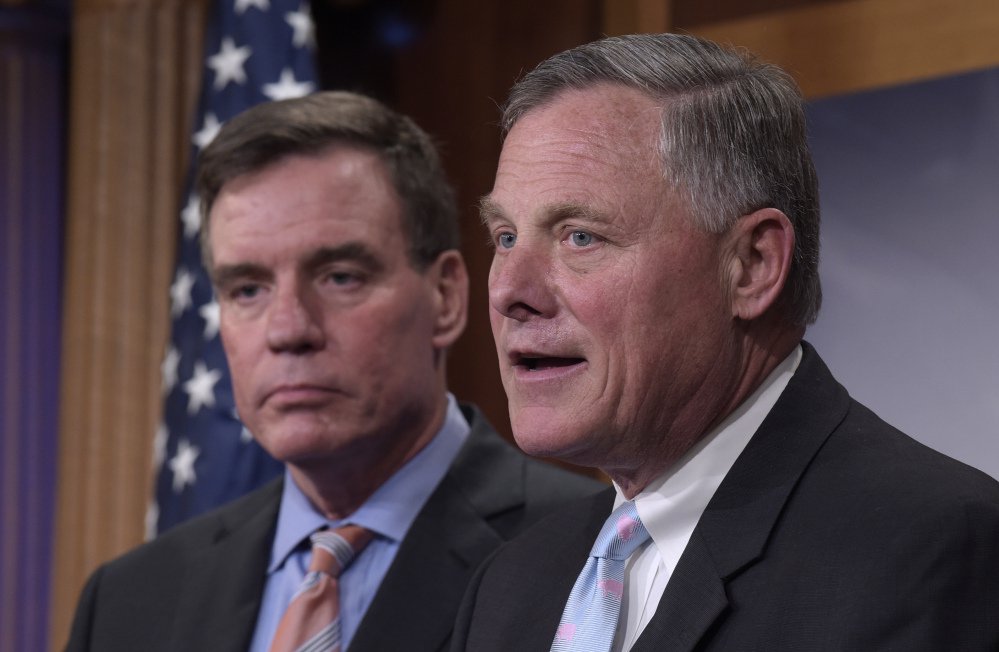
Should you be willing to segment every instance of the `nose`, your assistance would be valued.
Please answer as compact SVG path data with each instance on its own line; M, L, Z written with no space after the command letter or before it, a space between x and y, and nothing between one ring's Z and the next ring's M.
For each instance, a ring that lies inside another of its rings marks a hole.
M535 318L551 317L555 313L556 301L551 285L551 266L547 256L543 251L519 242L507 252L494 254L489 276L488 285L490 306L492 310L506 317L523 322Z
M321 308L305 288L294 286L276 289L274 299L268 308L267 325L267 343L272 351L302 354L323 348L325 341Z

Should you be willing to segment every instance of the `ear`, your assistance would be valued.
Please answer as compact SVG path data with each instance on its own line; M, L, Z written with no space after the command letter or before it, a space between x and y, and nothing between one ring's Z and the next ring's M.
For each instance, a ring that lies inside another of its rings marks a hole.
M433 284L432 288L435 312L435 323L433 345L437 350L444 350L453 344L464 330L467 320L469 281L466 267L460 252L455 249L442 252L427 271L428 277Z
M730 272L729 278L732 315L746 321L759 318L776 303L786 283L792 262L795 238L793 227L785 213L773 208L765 208L741 217L729 232Z

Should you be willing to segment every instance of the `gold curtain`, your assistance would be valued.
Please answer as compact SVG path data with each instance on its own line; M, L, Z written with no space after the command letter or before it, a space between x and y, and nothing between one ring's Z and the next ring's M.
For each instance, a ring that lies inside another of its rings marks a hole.
M181 188L187 164L190 118L196 105L205 17L205 0L78 0L73 8L65 278L58 504L51 613L51 649L63 648L78 594L88 574L100 563L142 542L145 509L149 499L152 440L161 410L159 366L168 335L169 319L168 291L172 275Z

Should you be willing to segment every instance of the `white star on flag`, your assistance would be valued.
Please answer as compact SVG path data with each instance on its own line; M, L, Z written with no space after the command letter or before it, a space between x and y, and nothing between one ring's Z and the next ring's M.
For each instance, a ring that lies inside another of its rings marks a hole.
M312 48L315 42L314 33L314 25L307 4L302 4L297 11L285 13L285 20L293 29L292 45L299 48L306 46Z
M171 345L168 349L161 364L161 377L162 391L167 394L174 386L178 379L178 367L181 356L177 350Z
M235 82L239 84L244 84L247 78L243 63L252 55L252 50L249 46L236 47L234 40L230 37L225 37L222 41L220 51L208 58L207 65L215 71L214 88L218 90L223 88L230 82Z
M169 467L173 473L173 489L175 493L180 493L187 484L193 485L196 481L196 475L194 467L195 462L201 451L197 447L193 446L185 439L181 439L178 443L177 453L169 462Z
M205 304L199 309L199 313L205 322L204 335L205 340L210 340L218 334L220 322L220 314L219 305L213 297L211 302Z
M209 370L203 361L197 361L194 368L193 377L183 384L183 389L189 395L188 414L194 414L203 406L211 407L215 405L214 386L222 376L219 370Z
M185 269L179 269L175 280L170 289L171 301L171 314L175 317L183 313L186 309L192 305L191 291L195 282L195 276Z
M263 94L274 101L299 97L307 95L313 91L315 87L314 82L297 82L295 78L294 73L291 69L286 67L281 71L280 80L276 83L263 85L262 90Z
M181 213L181 217L183 224L184 236L188 238L197 235L200 229L201 221L201 217L199 201L197 195L191 194L185 207Z
M266 12L269 8L269 0L235 0L235 4L234 9L236 14L241 15L251 6L254 6L261 10Z
M205 120L201 130L195 133L192 139L195 145L200 149L206 147L216 136L222 125L218 120L214 113L208 112L205 116Z

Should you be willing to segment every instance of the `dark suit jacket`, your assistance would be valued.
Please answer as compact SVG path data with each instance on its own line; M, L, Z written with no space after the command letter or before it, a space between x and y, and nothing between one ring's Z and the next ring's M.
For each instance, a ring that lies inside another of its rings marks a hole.
M249 645L260 604L282 488L280 480L214 512L176 528L97 570L89 580L80 599L67 650L142 652L199 650L245 652ZM468 441L413 523L350 645L349 651L437 650L446 648L462 594L477 565L498 546L557 505L604 487L600 483L526 458L499 437L476 408L462 406L473 430Z
M633 651L745 651L999 651L999 484L985 475L933 451L897 431L848 396L810 346L804 345L804 358L784 393L727 475L707 507L675 569L654 615ZM557 512L502 549L482 567L471 584L456 625L453 650L530 652L549 649L567 598L598 531L611 510L613 489Z

